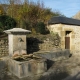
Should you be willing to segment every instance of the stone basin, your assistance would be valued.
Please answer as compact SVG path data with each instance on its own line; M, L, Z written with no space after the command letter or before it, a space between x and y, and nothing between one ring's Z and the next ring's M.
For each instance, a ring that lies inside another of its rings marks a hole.
M17 61L10 58L8 61L8 67L10 72L19 78L22 78L34 75L38 75L44 73L47 69L46 60L44 59L40 59L34 60L36 59L31 59L27 61Z

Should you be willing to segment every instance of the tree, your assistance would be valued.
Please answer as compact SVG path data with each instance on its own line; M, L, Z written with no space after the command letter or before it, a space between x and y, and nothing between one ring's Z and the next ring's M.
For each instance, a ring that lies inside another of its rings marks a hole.
M1 15L5 14L4 7L3 9L2 5L0 5L0 15Z
M18 27L31 30L32 31L36 32L37 27L37 23L42 22L45 24L47 24L47 22L51 17L60 15L62 15L58 13L60 12L54 12L50 10L52 9L46 8L45 9L44 4L42 1L42 3L38 0L38 2L36 3L32 2L29 0L23 0L25 1L19 0L9 0L7 1L11 4L8 4L6 10L7 8L6 13L6 15L8 15L15 19L16 20L18 25L16 26Z
M1 34L4 30L10 29L17 26L15 25L17 24L15 20L9 16L5 15L1 15L0 18L0 30Z

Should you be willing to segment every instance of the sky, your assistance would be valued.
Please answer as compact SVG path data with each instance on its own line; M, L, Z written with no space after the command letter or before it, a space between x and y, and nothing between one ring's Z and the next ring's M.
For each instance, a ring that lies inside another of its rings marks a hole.
M45 7L48 7L52 9L52 11L58 11L62 14L63 14L67 17L71 17L75 15L79 10L80 12L80 0L41 0L39 1L44 2ZM37 2L39 0L34 0L32 1Z

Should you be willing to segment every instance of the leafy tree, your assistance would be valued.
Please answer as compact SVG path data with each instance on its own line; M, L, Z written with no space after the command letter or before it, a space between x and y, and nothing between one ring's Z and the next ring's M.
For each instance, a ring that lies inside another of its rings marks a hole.
M62 15L58 12L51 11L51 9L47 8L44 7L44 3L42 1L42 3L38 1L37 3L32 2L29 0L23 0L25 1L21 0L6 0L11 4L8 4L6 10L6 14L10 16L16 20L17 22L17 27L21 27L22 28L32 30L35 34L37 30L37 24L41 23L39 24L41 24L42 21L44 24L47 24L47 22L51 17L60 15ZM42 26L41 28L43 28Z
M3 9L2 5L0 5L0 15L1 15L5 14L4 7Z
M12 18L8 16L6 16L5 24L6 28L4 29L9 29L17 26L15 25L17 24L15 20Z
M16 21L12 18L9 16L5 15L1 15L0 18L0 31L2 34L3 30L6 30L11 28L16 27Z

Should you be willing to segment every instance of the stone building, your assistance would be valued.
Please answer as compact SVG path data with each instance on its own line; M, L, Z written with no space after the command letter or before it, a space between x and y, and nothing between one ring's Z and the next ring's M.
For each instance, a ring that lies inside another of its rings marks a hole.
M49 20L48 25L49 26L47 26L50 32L58 33L61 38L61 48L64 49L70 49L71 53L76 54L78 54L80 51L80 20L70 18L58 16L56 17L54 17Z

